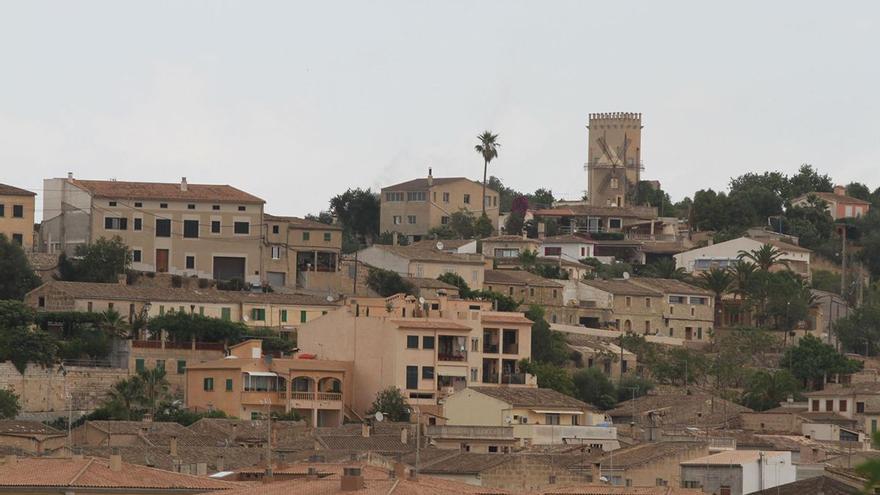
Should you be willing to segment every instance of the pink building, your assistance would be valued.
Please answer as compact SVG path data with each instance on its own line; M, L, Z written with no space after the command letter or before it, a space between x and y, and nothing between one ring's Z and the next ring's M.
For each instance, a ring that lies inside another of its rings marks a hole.
M797 206L804 206L808 204L810 196L814 196L824 201L828 204L828 210L832 217L836 220L843 218L857 218L867 214L871 205L870 202L847 196L845 187L841 185L836 185L833 193L823 192L815 192L800 196L792 201L792 205Z

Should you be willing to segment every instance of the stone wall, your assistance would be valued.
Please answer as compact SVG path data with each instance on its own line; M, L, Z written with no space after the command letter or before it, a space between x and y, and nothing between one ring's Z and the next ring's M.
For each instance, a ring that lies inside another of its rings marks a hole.
M576 471L559 466L554 460L552 455L540 454L518 454L511 461L480 472L481 487L527 492L539 490L552 485L562 486L592 482L592 476L588 470Z
M50 367L46 368L30 363L22 375L10 361L0 362L0 389L9 389L19 395L22 411L21 417L40 419L48 419L66 416L68 408L68 402L65 396L65 390L70 394L72 409L76 417L95 409L105 397L107 392L114 383L128 376L128 370L123 368L84 367L70 366L66 367L67 375L63 374L60 367Z

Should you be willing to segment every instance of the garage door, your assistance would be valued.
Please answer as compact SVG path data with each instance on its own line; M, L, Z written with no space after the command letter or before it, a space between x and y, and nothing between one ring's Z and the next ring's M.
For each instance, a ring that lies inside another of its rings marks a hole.
M241 257L215 257L213 261L213 275L215 280L221 280L226 281L234 279L245 281L245 258Z

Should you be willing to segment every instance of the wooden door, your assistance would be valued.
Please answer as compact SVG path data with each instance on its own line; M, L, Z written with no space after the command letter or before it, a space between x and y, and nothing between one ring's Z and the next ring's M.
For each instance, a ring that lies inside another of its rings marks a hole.
M169 253L169 249L156 249L156 272L161 273L168 272Z

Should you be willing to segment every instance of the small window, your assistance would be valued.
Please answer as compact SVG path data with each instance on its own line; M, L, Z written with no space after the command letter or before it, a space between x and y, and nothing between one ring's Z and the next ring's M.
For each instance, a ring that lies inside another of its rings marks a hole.
M186 269L195 269L195 256L189 255L185 257L185 265Z
M283 247L278 245L274 245L272 246L271 247L271 257L273 260L277 260L281 258L282 248Z
M133 221L133 230L137 231L141 231L143 228L143 219L141 218L134 218Z
M418 349L419 347L419 337L415 335L408 335L406 340L408 349Z
M529 293L530 297L534 297L535 293L535 289L531 287L529 289Z
M110 201L109 204L110 207L115 207L117 206L117 202L115 201Z
M464 194L463 197L463 203L466 204L470 204L470 194Z
M93 302L89 301L88 303L87 301L87 312L92 312L93 310Z
M184 220L183 225L184 234L184 238L199 238L199 224L198 220Z
M237 210L240 211L246 211L246 207L244 206L238 206Z
M155 221L155 237L171 237L171 219L163 219L157 218Z
M398 225L402 224L402 216L394 215L392 218L393 223L394 225Z
M330 242L331 240L331 233L327 232L326 231L323 235L323 238L325 242Z
M234 233L237 234L249 234L249 223L247 222L234 222Z
M142 251L139 249L136 249L132 250L132 261L135 262L141 262L142 260Z
M265 321L265 309L261 308L253 308L251 314L252 312L252 319L255 321Z
M21 205L13 205L13 217L16 218L23 218L23 206Z
M409 224L416 224L417 220L415 215L408 215L407 218Z
M450 202L450 194L449 192L446 192L442 193L442 198L443 202L448 203Z
M178 360L177 363L177 374L184 374L186 370L186 361L184 360Z
M216 221L211 221L211 233L215 234L219 234L221 231L221 223L222 222L214 220Z
M136 372L140 373L145 371L145 360L141 358L139 358L135 360L135 364Z
M213 205L212 206L212 210L217 211L221 210L220 209L220 205L215 205L217 204Z
M225 387L226 391L232 391L233 389L233 379L229 378L228 377L225 381Z
M422 369L422 379L427 380L433 380L434 378L434 367L430 366L423 366Z
M612 229L620 229L622 226L622 220L619 218L610 218L608 224L609 222L609 228Z
M280 310L280 320L282 323L287 322L287 310Z
M839 411L842 412L847 412L848 408L848 401L846 400L839 400Z
M231 319L231 308L226 307L222 307L224 308L221 308L221 320L228 321L232 320Z
M144 205L143 204L142 202L135 202L133 207L140 208Z
M168 204L166 203L160 203L160 205L159 205L161 209L166 209L168 208Z
M450 217L448 216L441 216L441 225L448 225L449 223Z
M211 377L207 377L203 379L203 390L208 391L213 391L214 387L214 379Z
M127 230L127 218L123 217L105 217L105 230Z
M626 296L625 299L625 305L627 308L631 307L632 303L631 298L630 296Z
M306 323L307 321L307 311L303 310L301 310L300 313L300 323Z
M165 360L163 359L157 359L156 362L156 369L159 370L164 371L165 369Z
M39 296L38 299L38 307L45 307L45 297L43 296Z
M435 340L434 336L424 336L422 340L422 348L425 349L434 349L435 347Z
M427 197L427 193L424 191L408 191L407 194L407 201L426 201Z
M305 231L303 232L302 233L302 241L309 241L310 239L310 232L306 231Z
M21 246L23 245L23 234L15 233L13 234L12 235L12 240L16 245Z
M280 233L280 229L279 225L273 225L272 228L272 233L274 234L278 234Z
M194 204L188 204L187 207L187 209L191 210L195 210L196 209L196 205Z
M865 403L863 402L857 402L856 405L856 412L859 413L864 413L865 411Z

